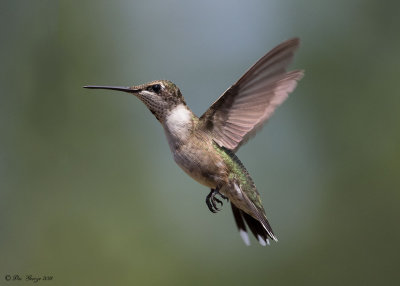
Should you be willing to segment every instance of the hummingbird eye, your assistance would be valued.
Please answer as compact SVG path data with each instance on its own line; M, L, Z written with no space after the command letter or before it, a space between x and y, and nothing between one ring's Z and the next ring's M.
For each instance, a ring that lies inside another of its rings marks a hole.
M152 85L152 87L151 87L154 92L158 93L161 89L161 85L159 84L154 84L156 85Z

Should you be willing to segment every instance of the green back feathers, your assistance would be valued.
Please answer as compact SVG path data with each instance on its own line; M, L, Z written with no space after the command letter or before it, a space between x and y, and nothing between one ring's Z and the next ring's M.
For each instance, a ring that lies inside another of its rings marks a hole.
M216 144L214 144L214 147L217 151L224 159L231 171L230 176L229 174L229 179L237 182L240 188L247 196L256 206L258 208L263 212L265 212L263 208L260 196L254 183L248 172L242 163L236 155L230 150L224 147L220 147Z

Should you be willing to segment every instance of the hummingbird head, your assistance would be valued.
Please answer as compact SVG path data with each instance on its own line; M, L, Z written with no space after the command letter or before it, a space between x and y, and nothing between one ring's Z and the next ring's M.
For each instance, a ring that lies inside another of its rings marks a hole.
M105 89L121 91L133 94L141 100L155 116L161 123L163 123L168 112L175 108L177 105L182 104L186 105L185 101L178 87L173 83L169 81L165 80L160 80L154 81L144 84L135 86L128 87L112 86L84 86L84 88L97 89Z

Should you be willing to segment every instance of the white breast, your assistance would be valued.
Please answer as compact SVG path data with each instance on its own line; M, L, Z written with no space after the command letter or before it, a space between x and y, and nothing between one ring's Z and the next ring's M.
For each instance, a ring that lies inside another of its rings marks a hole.
M164 129L171 149L175 148L176 145L187 139L191 131L192 125L192 113L185 105L181 104L177 106L167 114L166 119L164 125Z

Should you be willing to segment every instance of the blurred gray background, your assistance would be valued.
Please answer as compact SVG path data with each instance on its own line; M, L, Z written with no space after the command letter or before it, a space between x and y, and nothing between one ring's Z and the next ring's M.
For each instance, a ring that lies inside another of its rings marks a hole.
M54 277L50 285L399 285L400 201L400 98L399 79L400 70L399 1L353 1L167 1L157 0L135 1L101 1L7 0L0 4L0 285L5 285L5 275L49 275ZM279 242L263 249L252 239L252 247L246 247L240 239L228 203L219 214L209 213L204 201L209 190L189 178L174 163L160 125L142 103L131 95L114 92L82 89L84 84L133 85L157 79L169 79L177 84L195 113L200 115L259 58L276 45L295 35L303 40L292 67L305 69L306 75L297 88L258 135L239 151L238 155L254 179Z

